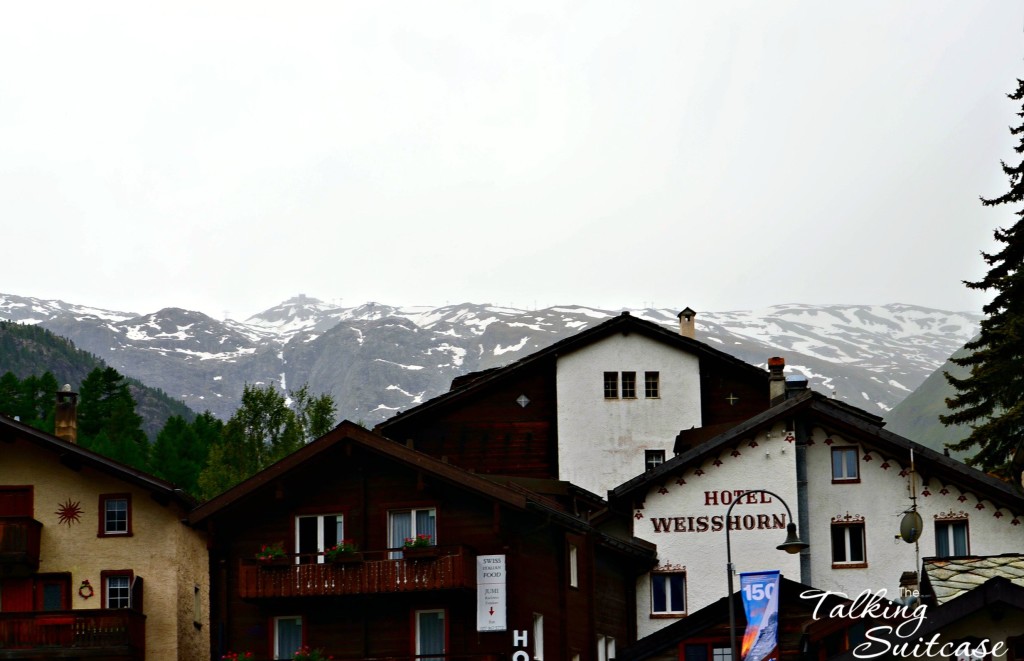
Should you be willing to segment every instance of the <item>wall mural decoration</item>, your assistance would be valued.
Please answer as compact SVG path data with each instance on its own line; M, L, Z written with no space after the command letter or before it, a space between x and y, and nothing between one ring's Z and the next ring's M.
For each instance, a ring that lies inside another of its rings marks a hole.
M80 501L71 501L69 497L63 504L60 504L56 512L59 518L59 524L66 524L69 528L74 523L79 523L83 511L80 505Z

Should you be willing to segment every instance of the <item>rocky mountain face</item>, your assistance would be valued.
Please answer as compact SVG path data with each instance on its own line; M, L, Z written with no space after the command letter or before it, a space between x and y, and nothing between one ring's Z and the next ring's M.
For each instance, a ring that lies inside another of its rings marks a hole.
M0 319L41 325L99 356L116 369L183 400L196 411L208 410L225 419L236 409L245 383L274 383L286 390L308 383L313 393L329 392L338 404L340 417L371 425L447 390L454 376L509 363L621 312L570 305L530 310L467 303L436 308L391 306L372 302L347 309L301 295L241 322L217 320L198 312L169 308L145 315L87 308L66 303L0 294ZM752 311L697 312L697 338L759 367L775 354L787 359L787 373L804 373L813 388L883 416L978 331L979 314L936 310L903 304L814 306L793 304ZM630 309L630 313L677 329L676 309Z

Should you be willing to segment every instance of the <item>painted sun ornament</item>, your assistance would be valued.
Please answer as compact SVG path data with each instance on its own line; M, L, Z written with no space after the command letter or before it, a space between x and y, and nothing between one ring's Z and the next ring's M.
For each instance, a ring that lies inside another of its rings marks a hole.
M59 505L58 509L55 513L59 518L59 524L66 524L69 528L74 523L79 523L83 511L80 505L80 501L76 501L72 502L69 497L63 504Z

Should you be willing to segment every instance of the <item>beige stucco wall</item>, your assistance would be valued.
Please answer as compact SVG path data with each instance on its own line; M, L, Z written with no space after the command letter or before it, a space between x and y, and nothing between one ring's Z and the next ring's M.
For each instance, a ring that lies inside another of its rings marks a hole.
M159 505L148 491L87 467L75 471L61 464L55 454L27 443L18 442L4 447L0 465L0 485L34 485L34 518L42 522L40 572L71 572L71 609L102 609L101 571L130 569L143 580L143 610L146 616L146 651L148 659L207 659L209 655L209 621L204 619L199 630L192 623L193 585L200 585L206 598L210 594L204 535L180 523L185 514L177 505ZM132 537L99 537L99 494L131 493ZM56 512L66 501L77 502L82 512L78 523L61 524ZM94 587L95 595L87 600L79 596L78 589L84 579Z

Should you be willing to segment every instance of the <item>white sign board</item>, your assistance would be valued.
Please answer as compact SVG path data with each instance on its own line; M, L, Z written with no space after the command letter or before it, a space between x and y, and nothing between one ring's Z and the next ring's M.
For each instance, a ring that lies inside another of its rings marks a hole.
M506 555L482 555L477 557L477 632L506 631Z

